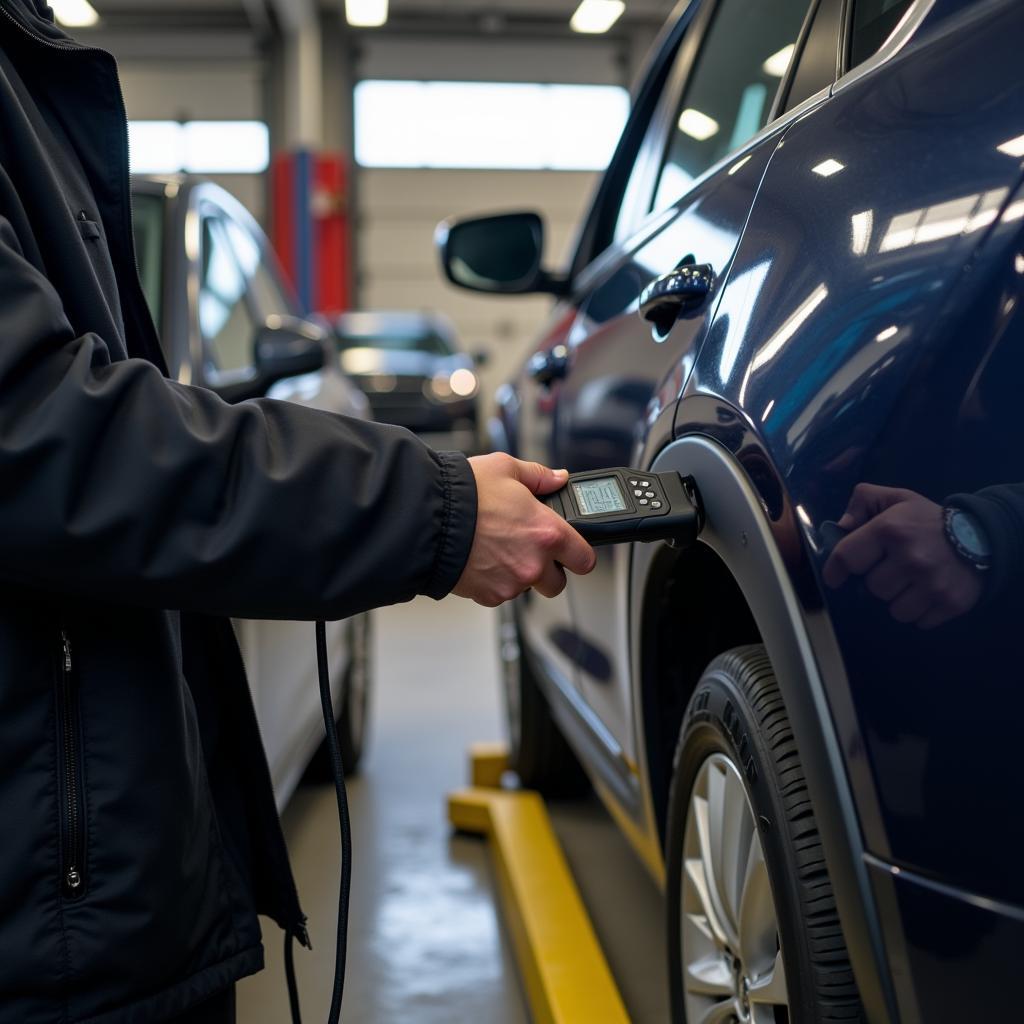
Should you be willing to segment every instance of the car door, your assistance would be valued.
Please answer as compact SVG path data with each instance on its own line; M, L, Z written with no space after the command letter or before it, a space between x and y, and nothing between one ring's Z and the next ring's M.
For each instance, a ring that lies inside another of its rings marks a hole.
M648 150L659 154L658 162L636 168L626 194L637 205L620 209L614 243L585 275L587 295L567 338L568 368L559 388L553 425L554 447L571 471L623 464L642 469L670 437L675 406L709 326L762 177L788 122L779 112L824 99L835 75L840 4L791 0L769 5L740 0L720 0L702 7L650 130L657 140ZM577 653L576 668L581 694L606 748L612 778L620 779L622 796L636 791L637 738L633 726L626 598L631 547L618 545L599 550L597 569L587 578L570 580L568 588ZM687 310L673 291L674 283L690 284L678 271L688 265L705 265L710 273L711 287L701 304ZM634 497L650 501L642 474L637 473ZM653 323L638 317L641 305ZM656 301L653 289L661 289L663 301Z
M659 95L675 73L682 41L688 37L697 6L696 2L671 29L659 47L634 102L634 108L612 164L602 182L582 235L571 278L590 261L587 254L607 248L603 236L612 232L608 225L617 222L622 231L637 198L637 187L651 161L650 147L655 141L649 128L660 108ZM567 466L567 454L560 449L564 433L557 428L569 364L569 335L588 291L577 287L556 306L548 325L515 385L501 400L507 414L513 404L515 411L514 445L510 446L517 457L558 467ZM568 592L553 599L538 600L530 591L517 602L519 628L533 657L538 660L544 673L579 710L584 710L578 699L577 663L580 653Z

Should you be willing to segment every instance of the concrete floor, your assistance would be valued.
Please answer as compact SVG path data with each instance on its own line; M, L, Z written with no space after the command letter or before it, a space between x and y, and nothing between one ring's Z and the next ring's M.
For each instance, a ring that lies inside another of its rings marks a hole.
M369 747L360 777L349 782L354 848L348 967L343 1017L344 1024L526 1024L529 1016L496 902L488 850L481 839L453 836L445 817L445 794L467 782L467 748L472 741L501 738L494 613L451 597L441 604L425 600L375 613L376 674ZM592 800L552 808L555 826L635 1024L651 1024L668 1020L661 896L598 802ZM284 826L314 946L314 953L296 952L304 1021L326 1020L333 967L339 840L333 788L303 787L285 811ZM245 1024L281 1024L289 1020L279 931L273 923L264 921L268 970L239 986L239 1021Z

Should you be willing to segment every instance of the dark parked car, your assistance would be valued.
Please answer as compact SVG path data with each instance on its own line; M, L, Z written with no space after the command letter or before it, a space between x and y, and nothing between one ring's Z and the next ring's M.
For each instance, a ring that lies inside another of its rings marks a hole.
M447 274L464 286L499 293L547 291L559 298L550 323L518 378L503 387L497 435L514 455L576 470L625 465L692 476L707 518L699 543L684 551L660 543L601 549L597 569L550 602L525 594L505 619L502 642L513 762L527 784L571 789L579 762L652 873L665 884L674 1019L691 1022L969 1022L1022 1020L1020 970L1024 941L1024 766L1020 746L1024 682L1019 636L1024 599L1024 439L1018 402L1024 371L1024 4L1007 0L707 0L678 5L634 97L634 110L564 272L541 271L542 221L529 213L450 223L439 231Z
M478 404L479 382L475 368L483 355L471 356L460 349L451 323L441 315L428 313L363 311L342 314L333 323L339 346L342 368L366 394L375 419L410 428L435 447L474 452L478 447Z
M193 180L137 178L133 182L133 216L140 276L159 330L171 374L180 381L210 387L231 402L263 395L362 418L368 417L367 401L337 368L328 334L320 324L301 318L266 237L248 211L228 193L212 183ZM325 776L327 768L312 629L305 623L239 620L234 623L245 663L279 806L286 802L312 758L315 771ZM332 660L332 692L339 715L339 734L347 768L354 771L364 746L371 675L370 617L366 615L327 625Z

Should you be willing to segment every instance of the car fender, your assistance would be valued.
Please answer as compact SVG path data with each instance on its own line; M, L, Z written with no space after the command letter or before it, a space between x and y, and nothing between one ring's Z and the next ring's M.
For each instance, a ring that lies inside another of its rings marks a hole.
M677 471L696 480L706 520L699 542L712 548L732 574L748 604L775 669L801 755L825 852L848 950L869 1022L897 1020L882 938L882 929L864 858L865 850L844 757L844 744L857 744L856 735L839 736L828 697L842 686L823 686L824 665L830 674L843 671L835 640L824 613L808 613L805 600L799 597L769 521L764 500L735 456L724 446L705 436L683 436L661 450L650 469L657 472ZM658 550L656 545L635 545L631 568L631 608L640 609ZM641 679L641 615L633 614L630 624L633 678ZM649 820L655 821L645 743L639 743L640 769ZM633 687L634 721L645 729L640 687ZM839 715L840 720L851 721L850 715Z

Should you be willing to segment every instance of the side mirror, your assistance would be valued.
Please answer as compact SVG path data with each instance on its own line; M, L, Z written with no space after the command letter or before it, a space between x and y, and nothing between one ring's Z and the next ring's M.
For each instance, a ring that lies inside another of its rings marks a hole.
M471 290L494 294L522 294L540 292L565 294L566 281L551 276L542 269L544 229L541 217L532 211L444 222L438 226L435 237L445 275L454 284Z
M280 380L320 371L326 363L325 332L312 323L297 318L275 316L268 318L267 324L258 332L255 344L255 364L260 383L265 391Z

